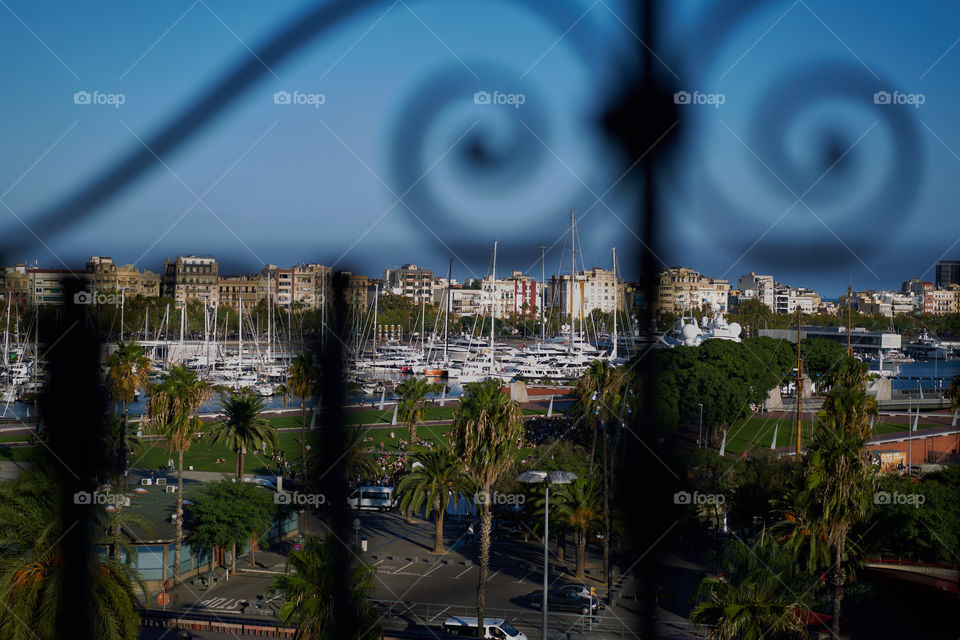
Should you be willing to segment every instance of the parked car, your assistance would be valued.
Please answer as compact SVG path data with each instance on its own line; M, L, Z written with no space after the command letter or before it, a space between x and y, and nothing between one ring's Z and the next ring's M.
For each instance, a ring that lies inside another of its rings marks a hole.
M485 618L483 638L499 640L527 640L527 636L515 628L503 619L497 619ZM443 636L464 637L477 637L478 619L474 617L448 617L441 628Z
M579 584L565 584L567 585L557 586L550 589L551 597L554 592L563 593L569 593L577 595L585 599L589 599L590 595L590 588L585 585Z
M548 605L549 611L568 611L585 615L591 612L591 604L589 598L584 598L574 593L554 590L549 590ZM530 597L530 602L531 606L538 609L542 609L542 589L532 593ZM598 599L594 598L592 605L592 612L596 613L602 608Z

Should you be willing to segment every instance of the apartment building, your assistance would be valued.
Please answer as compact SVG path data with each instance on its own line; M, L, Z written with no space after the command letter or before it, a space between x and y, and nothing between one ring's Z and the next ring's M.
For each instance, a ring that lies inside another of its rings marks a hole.
M4 290L4 302L16 307L26 307L29 303L31 295L31 287L26 265L21 262L11 267L4 267L3 272Z
M424 269L414 264L406 264L397 269L385 269L383 273L383 281L385 289L396 294L411 298L418 304L425 298L429 301L432 297L434 274L432 270Z
M707 306L714 310L726 310L730 285L728 280L708 278L693 270L683 267L677 267L661 272L658 290L658 298L654 305L658 313L670 313L679 314L692 309L703 309Z
M161 294L174 300L175 304L178 308L191 300L201 300L212 306L217 306L219 299L219 281L218 264L214 258L190 255L165 260L163 273L160 284Z
M751 272L740 277L738 281L737 288L741 293L741 299L756 299L773 310L775 306L776 284L772 275L762 275Z
M261 274L251 275L219 276L218 281L218 303L221 307L225 306L238 311L241 307L245 313L251 312L261 300L265 300L267 293L267 278Z

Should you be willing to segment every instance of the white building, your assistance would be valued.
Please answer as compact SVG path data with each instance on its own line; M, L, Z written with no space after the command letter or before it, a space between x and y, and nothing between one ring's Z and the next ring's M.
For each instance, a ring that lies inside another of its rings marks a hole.
M737 287L742 293L741 300L753 298L758 300L773 310L775 306L775 294L776 284L772 275L761 275L751 272L739 278Z
M574 316L589 315L593 310L598 309L605 313L612 313L617 309L623 310L622 292L615 281L613 271L594 267L590 270L576 274L571 292L571 279L569 275L564 275L559 278L553 276L548 291L548 307L557 308L562 315L569 315L571 311L571 299ZM725 307L726 303L726 290L719 296L713 294L717 293L710 289L708 297L710 302ZM692 306L701 306L699 303Z

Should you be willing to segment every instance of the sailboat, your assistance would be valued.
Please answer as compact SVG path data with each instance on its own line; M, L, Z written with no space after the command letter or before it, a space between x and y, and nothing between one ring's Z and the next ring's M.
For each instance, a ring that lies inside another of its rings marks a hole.
M459 375L459 381L462 383L477 382L493 378L508 381L514 378L513 372L505 369L502 363L498 363L496 359L495 326L497 294L496 283L496 263L498 242L494 241L494 245L490 291L490 317L491 323L489 343L487 349L478 354L475 359L464 362Z

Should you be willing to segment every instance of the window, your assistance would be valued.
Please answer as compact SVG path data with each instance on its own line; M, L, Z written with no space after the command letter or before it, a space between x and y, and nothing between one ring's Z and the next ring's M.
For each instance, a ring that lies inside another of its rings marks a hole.
M137 546L136 567L138 569L143 580L159 580L163 579L163 546Z

